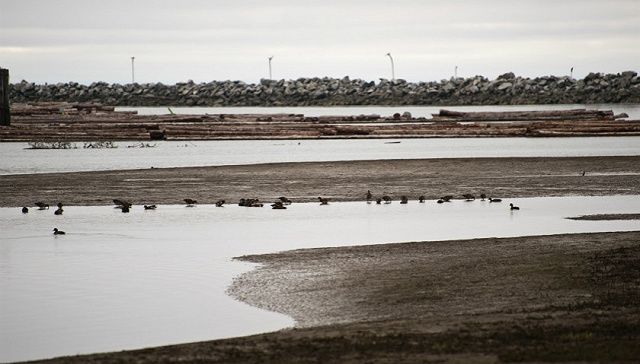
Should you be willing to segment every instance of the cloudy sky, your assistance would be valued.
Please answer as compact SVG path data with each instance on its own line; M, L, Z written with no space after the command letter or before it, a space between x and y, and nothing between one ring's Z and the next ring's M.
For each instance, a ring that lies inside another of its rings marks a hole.
M614 72L640 69L640 0L486 0L480 1L432 0L320 0L235 0L231 1L197 0L0 0L0 67L10 68L12 83L24 79L36 82L129 82L131 78L131 56L135 56L136 81L173 83L191 79L197 82L228 79L255 82L268 76L268 56L273 55L273 77L289 79L319 76L362 78L368 80L390 77L390 65L386 53L390 51L395 60L396 77L414 81L428 81L451 77L457 64L460 76L484 75L491 78L508 71L524 76L565 75L574 66L576 78L591 71Z

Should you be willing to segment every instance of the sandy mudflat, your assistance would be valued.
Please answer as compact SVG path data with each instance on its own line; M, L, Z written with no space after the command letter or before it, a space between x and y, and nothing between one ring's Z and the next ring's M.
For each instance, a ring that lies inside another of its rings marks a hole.
M414 362L419 363L572 362L636 362L640 355L640 259L640 232L628 232L483 239L298 250L275 254L247 256L240 259L264 264L260 268L237 278L230 289L232 295L252 304L291 315L298 321L299 328L248 337L113 353L61 358L50 362L152 363L157 362L283 363L366 362L389 363Z
M640 156L619 157L429 159L265 164L237 166L174 168L116 171L0 176L0 207L32 206L35 201L43 201L53 205L59 201L69 205L109 205L114 198L124 199L136 204L148 203L171 204L182 203L183 198L193 198L202 203L213 203L219 199L235 203L241 198L259 198L267 202L284 195L296 202L316 200L317 196L324 196L336 200L363 200L368 189L375 195L390 194L395 200L406 194L411 200L423 195L432 200L444 195L479 194L483 192L492 197L518 197L586 195L640 194Z

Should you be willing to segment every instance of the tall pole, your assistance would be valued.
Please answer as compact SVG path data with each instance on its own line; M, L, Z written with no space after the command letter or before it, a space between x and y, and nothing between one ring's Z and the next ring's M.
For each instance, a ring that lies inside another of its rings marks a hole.
M134 70L134 61L135 57L132 56L131 59L131 71L132 83L135 83Z
M390 53L389 51L386 55L389 57L391 64L391 71L392 77L391 79L392 81L395 80L395 75L394 62L393 58Z
M273 56L270 56L269 58L268 56L269 73L269 80L272 80L272 62Z
M0 125L5 126L10 126L10 116L9 93L9 70L0 68Z

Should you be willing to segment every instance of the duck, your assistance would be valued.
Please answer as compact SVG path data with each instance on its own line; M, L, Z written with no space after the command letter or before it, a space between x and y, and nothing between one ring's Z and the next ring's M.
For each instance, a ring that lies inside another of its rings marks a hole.
M225 205L225 200L221 199L222 200L218 200L215 204L216 207L223 207L224 203Z
M328 205L329 198L328 200L328 198L318 197L319 202L320 200L320 205Z
M49 209L49 205L40 201L35 203L35 207L36 205L40 211L41 210Z
M419 199L419 203L424 203L426 201L426 197L424 195L420 195L422 196L419 196L418 201Z
M282 196L278 198L283 205L291 205L292 201L286 197L284 196Z
M392 203L392 200L390 196L386 195L384 195L383 197L382 195L382 200L383 200L385 204L389 204Z
M113 203L115 204L115 208L121 208L125 206L129 207L129 208L133 205L129 202L124 200L117 199L113 199Z
M376 204L381 204L382 200L381 198L377 198L376 200Z
M287 208L282 201L276 201L271 205L272 209L287 209Z
M496 203L502 202L502 199L496 198L498 199L491 198L490 196L489 201L491 203L497 202Z
M401 196L400 204L407 204L408 202L408 197L403 195L404 196Z
M152 205L144 205L144 209L147 210L154 210L158 207L154 204Z
M481 201L485 201L486 197L487 197L486 194L482 193L483 194L480 194Z
M187 205L187 207L194 207L198 202L196 200L188 198L187 198L183 200Z
M29 211L30 210L26 207L22 207L22 210L21 210L23 214L27 214Z
M53 230L53 234L56 235L64 235L67 234L63 231L57 229L59 228L54 228Z
M60 201L57 205L58 209L57 208L54 212L54 215L62 215L64 210L62 209L63 205Z
M521 209L517 206L514 206L513 203L510 203L510 210L519 210Z
M475 200L475 196L472 194L462 194L463 198L467 201L473 201Z
M369 201L373 200L372 199L372 194L370 190L367 190L366 196L366 200Z
M442 199L438 199L436 202L439 204L441 204L445 202L446 201Z
M450 200L454 198L453 197L452 195L446 195L440 198L443 202L450 202Z
M130 211L130 207L127 205L123 205L121 208L122 213L129 213Z

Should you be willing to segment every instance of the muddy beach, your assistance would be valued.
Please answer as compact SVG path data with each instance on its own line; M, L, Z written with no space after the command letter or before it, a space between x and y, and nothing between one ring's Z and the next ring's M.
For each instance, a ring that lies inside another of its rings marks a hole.
M525 197L583 195L640 195L640 156L624 157L518 158L475 158L289 163L236 166L173 168L163 168L136 170L0 176L0 206L7 207L31 206L38 200L53 205L60 201L67 205L109 205L114 198L123 199L135 204L182 204L185 197L195 199L202 204L212 204L221 198L232 204L242 198L257 198L268 203L280 196L286 196L295 202L315 201L319 195L334 201L365 200L366 190L371 190L374 197L386 194L397 200L404 194L414 201L422 194L428 199L436 199L444 195L453 195L458 198L467 193L497 197Z
M638 285L640 281L640 232L481 239L437 242L422 242L353 247L309 249L238 258L247 261L262 263L261 267L236 279L229 291L231 295L249 303L293 316L298 322L298 328L247 337L112 353L59 358L45 362L119 363L130 362L265 362L269 363L364 362L496 363L505 362L632 362L639 358L640 320Z

